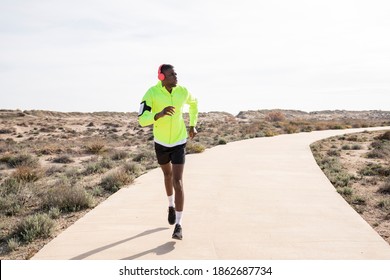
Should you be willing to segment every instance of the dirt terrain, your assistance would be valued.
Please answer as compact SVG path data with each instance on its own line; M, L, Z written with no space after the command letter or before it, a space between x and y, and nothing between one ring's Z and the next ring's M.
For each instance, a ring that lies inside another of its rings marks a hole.
M337 190L345 199L390 245L390 131L383 131L367 132L334 137L316 142L311 147L317 162Z
M139 127L136 113L99 112L95 113L68 113L34 110L30 111L10 110L0 110L0 259L28 259L53 238L120 188L131 185L134 179L149 170L158 166L154 156L152 127ZM187 153L199 153L214 146L255 137L270 137L280 134L304 132L318 130L352 128L390 125L390 112L378 111L335 111L307 112L288 110L241 111L237 116L223 112L199 113L198 134L194 140L188 142ZM337 150L342 160L346 162L348 173L354 176L342 190L347 193L361 179L361 184L376 181L379 188L383 182L376 177L359 176L360 163L358 155L365 156L368 149L373 149L367 136L367 141L359 144L365 148L348 150L339 147L342 142L330 146L332 151ZM365 203L351 203L357 210L366 215L371 211L368 207L371 202L366 198ZM383 236L388 239L388 227L381 219L371 224L379 232L386 232ZM376 197L375 208L380 203L383 209L388 208L388 201ZM326 148L330 145L323 143L318 151L327 153ZM364 196L357 191L352 190L353 196Z

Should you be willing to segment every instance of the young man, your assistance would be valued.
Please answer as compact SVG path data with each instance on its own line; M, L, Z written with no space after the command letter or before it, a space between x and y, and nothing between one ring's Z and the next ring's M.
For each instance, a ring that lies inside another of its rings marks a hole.
M138 119L141 126L147 126L153 124L153 131L155 146L156 156L164 175L165 188L169 203L168 210L168 221L171 225L175 224L175 228L173 233L172 238L182 240L182 229L181 224L184 204L183 173L185 161L185 147L188 136L186 126L183 117L183 108L185 104L189 104L189 115L190 119L189 130L189 135L192 139L197 133L195 126L197 125L198 111L197 100L191 95L185 87L177 85L177 76L172 65L164 64L158 68L158 83L147 91L142 100L139 112Z

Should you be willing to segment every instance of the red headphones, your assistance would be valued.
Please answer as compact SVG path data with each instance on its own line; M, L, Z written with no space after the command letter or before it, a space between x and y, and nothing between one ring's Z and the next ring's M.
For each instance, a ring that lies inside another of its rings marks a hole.
M166 78L165 77L164 73L161 72L161 69L164 64L163 64L159 66L158 73L158 78L161 82L162 81Z

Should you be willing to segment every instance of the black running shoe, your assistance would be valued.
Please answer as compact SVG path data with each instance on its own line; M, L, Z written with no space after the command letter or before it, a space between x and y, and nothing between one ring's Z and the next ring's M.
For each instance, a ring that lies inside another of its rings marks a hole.
M169 207L168 212L168 221L170 225L171 225L175 224L176 218L175 208L173 207Z
M176 224L172 237L174 239L182 240L182 227L178 224Z

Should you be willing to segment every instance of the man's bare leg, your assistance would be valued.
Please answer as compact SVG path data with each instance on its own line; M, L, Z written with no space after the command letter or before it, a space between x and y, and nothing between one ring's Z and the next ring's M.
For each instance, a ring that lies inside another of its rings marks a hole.
M184 197L183 180L183 176L184 164L172 164L172 178L173 186L175 193L175 201L176 211L181 212L183 211L184 205Z
M184 205L184 197L183 180L183 176L184 164L173 164L172 167L172 176L173 186L175 194L176 216L176 223L172 238L180 240L182 240L183 237L181 224Z
M172 165L169 161L169 163L162 165L160 165L164 175L164 181L166 193L168 197L172 195L173 195L173 186L172 169Z

